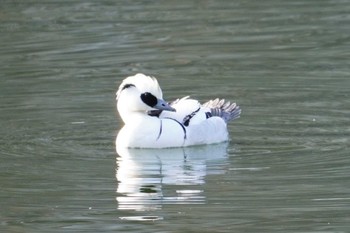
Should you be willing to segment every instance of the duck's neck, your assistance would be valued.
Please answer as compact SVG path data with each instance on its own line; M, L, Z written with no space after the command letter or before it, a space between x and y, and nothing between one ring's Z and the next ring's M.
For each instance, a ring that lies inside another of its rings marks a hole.
M119 111L119 113L122 119L125 124L134 124L132 123L143 121L151 118L151 116L147 115L146 112L140 111L126 111L128 112Z

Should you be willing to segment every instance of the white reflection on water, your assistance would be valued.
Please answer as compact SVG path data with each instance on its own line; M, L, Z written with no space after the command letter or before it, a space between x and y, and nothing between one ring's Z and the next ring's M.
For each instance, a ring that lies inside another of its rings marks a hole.
M134 210L143 211L161 209L163 204L205 204L205 195L202 184L204 184L206 175L212 172L218 173L217 170L211 171L206 168L209 161L225 160L227 157L227 143L220 144L197 147L182 148L162 149L135 149L117 148L118 157L117 162L116 177L118 181L117 195L118 209L125 210Z

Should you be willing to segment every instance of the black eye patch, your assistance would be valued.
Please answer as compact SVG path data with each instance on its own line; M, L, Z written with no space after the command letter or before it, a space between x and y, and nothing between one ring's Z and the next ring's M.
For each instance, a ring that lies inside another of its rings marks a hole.
M150 93L148 92L144 92L146 93L141 94L141 96L140 96L143 102L148 105L148 106L153 107L156 105L158 101L156 97Z

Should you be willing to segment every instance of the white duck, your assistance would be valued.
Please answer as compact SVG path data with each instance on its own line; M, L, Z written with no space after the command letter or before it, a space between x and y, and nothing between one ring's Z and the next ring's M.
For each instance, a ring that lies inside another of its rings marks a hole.
M140 148L157 148L180 147L223 142L228 140L227 121L239 118L241 111L238 105L218 99L212 100L202 105L196 100L185 97L177 100L169 104L163 100L162 91L157 81L154 77L147 76L143 74L137 74L134 76L127 77L121 84L117 92L117 109L122 119L125 124L118 134L116 141L117 147Z

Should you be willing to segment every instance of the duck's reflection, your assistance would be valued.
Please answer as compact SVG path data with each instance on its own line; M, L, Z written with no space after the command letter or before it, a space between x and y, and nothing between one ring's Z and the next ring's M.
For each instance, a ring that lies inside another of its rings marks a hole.
M203 185L205 182L205 177L210 171L207 166L210 161L216 161L226 159L227 155L227 143L197 147L166 149L135 149L117 148L117 160L116 177L118 181L117 195L118 209L148 210L152 210L161 208L163 204L183 204L187 203L196 204L203 204L205 201L205 194L203 191ZM217 166L215 170L217 174Z

